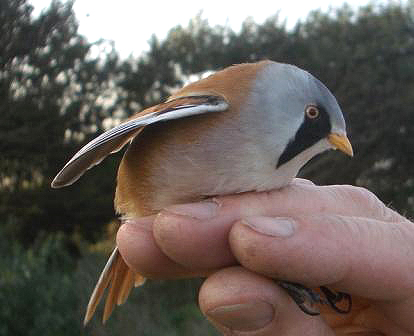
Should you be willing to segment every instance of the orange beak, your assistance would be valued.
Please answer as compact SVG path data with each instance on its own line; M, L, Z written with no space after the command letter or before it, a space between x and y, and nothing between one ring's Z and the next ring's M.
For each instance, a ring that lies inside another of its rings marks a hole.
M353 155L353 151L352 146L348 138L344 135L340 135L335 133L330 133L327 138L328 140L335 149L338 149L348 155L352 157Z

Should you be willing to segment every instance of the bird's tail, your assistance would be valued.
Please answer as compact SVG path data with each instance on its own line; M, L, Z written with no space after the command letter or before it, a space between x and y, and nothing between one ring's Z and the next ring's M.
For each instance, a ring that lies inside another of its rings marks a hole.
M106 299L103 316L103 323L105 323L111 314L116 304L119 305L123 304L127 299L132 288L140 286L145 282L145 278L139 274L133 272L126 264L119 252L118 247L115 247L104 268L93 291L88 304L84 320L84 326L88 323L94 315L96 308L103 296L106 288L109 288L109 292Z

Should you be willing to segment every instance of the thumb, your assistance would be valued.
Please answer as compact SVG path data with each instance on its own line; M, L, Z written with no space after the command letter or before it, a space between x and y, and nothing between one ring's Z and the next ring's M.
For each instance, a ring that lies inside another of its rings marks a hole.
M409 225L405 222L384 222L378 219L333 215L318 214L310 216L300 216L287 218L258 216L247 218L234 224L229 235L230 246L235 256L244 267L258 273L278 279L298 282L310 287L329 285L336 289L372 299L387 300L397 300L407 297L407 293L414 294L414 285L412 279L414 268L412 261L414 257L414 225Z

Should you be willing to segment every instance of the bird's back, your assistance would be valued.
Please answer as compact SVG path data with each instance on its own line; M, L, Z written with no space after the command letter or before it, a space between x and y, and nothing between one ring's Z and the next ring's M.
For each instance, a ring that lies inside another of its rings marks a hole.
M117 187L115 201L116 211L128 217L136 217L151 214L168 205L199 200L207 196L253 190L258 183L254 178L256 167L246 165L245 155L251 154L259 156L252 161L263 159L255 144L257 137L252 137L240 124L240 103L245 102L257 72L269 63L264 61L253 64L243 64L234 66L187 86L172 96L172 99L185 95L217 94L225 98L229 103L229 109L221 113L195 116L148 126L136 136L126 152L118 170ZM234 91L236 83L239 89ZM253 177L248 176L249 170ZM254 110L248 112L254 115Z

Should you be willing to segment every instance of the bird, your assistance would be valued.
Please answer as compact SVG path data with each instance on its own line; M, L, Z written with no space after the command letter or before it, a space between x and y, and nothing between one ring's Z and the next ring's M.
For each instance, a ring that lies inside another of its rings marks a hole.
M128 145L119 166L114 202L116 212L124 218L131 219L155 214L169 205L198 201L214 196L254 191L258 192L281 188L289 184L296 176L301 168L313 157L329 149L337 149L353 157L352 146L347 136L345 119L336 98L322 82L310 73L294 65L267 60L233 65L187 85L162 102L137 113L119 125L103 133L80 149L64 166L51 183L52 188L60 188L74 183L89 169L98 164L106 157ZM102 272L90 299L84 319L85 325L91 319L107 288L109 288L103 315L104 322L108 319L116 304L124 303L133 287L141 285L146 279L128 267L116 246ZM307 298L322 302L315 293L300 285L281 281L282 285L304 312L303 302ZM335 299L340 300L345 294L339 293ZM328 302L334 307L335 297ZM328 297L332 297L332 292L324 292Z

